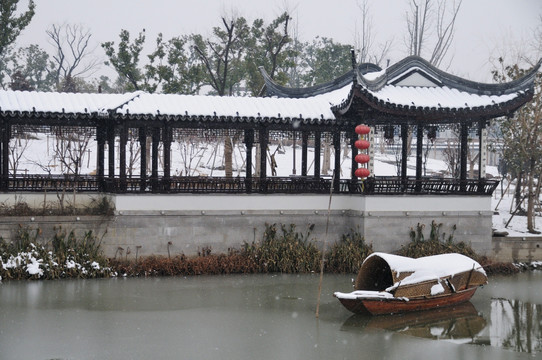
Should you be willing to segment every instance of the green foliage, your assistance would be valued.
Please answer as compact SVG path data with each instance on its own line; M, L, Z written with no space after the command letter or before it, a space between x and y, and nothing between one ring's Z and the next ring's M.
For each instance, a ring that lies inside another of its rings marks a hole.
M325 269L329 272L344 273L357 273L366 257L372 253L372 246L365 243L365 240L358 231L353 230L348 234L343 234L340 240L331 246L325 257L326 259Z
M435 221L432 221L430 231L429 238L426 240L424 234L425 224L418 224L416 228L417 229L411 228L410 233L410 243L406 246L402 246L397 255L415 258L448 253L457 253L465 255L476 260L478 257L469 245L463 242L455 243L453 240L453 234L456 229L455 225L453 226L452 231L447 237L445 232L441 234L442 223L437 224Z
M247 75L247 85L252 95L258 96L264 84L263 80L258 67L263 67L268 73L271 78L278 83L283 85L287 83L288 79L288 73L295 64L293 59L296 54L295 50L291 45L292 40L289 33L290 16L286 11L266 26L264 21L260 19L255 20L251 28L251 35L247 45L248 49L245 64Z
M309 238L314 225L309 226L306 233L302 234L296 231L294 223L287 226L281 223L281 234L277 229L277 224L270 225L266 223L266 227L261 245L255 243L249 244L245 243L243 253L254 260L258 265L261 272L271 272L292 273L316 271L319 267L321 257L321 253Z
M199 91L203 83L204 74L202 65L197 62L197 58L190 48L192 36L177 36L165 42L161 33L157 37L155 50L147 56L149 63L143 66L139 64L146 38L144 29L132 42L130 38L130 33L126 30L122 30L119 36L120 40L116 50L114 41L101 44L108 58L105 64L110 65L116 70L119 76L118 85L126 91L142 90L152 93L158 92L170 93L194 94Z
M203 67L197 63L197 59L194 53L189 48L191 37L185 36L175 37L166 42L160 32L156 41L156 50L148 56L150 63L144 67L150 82L152 79L152 92L157 91L160 86L162 93L168 93L195 94L201 89L204 73Z
M302 56L305 69L302 79L306 86L311 86L330 81L348 72L352 68L351 57L351 46L336 43L331 39L324 37L318 37L311 43L305 43Z
M145 39L144 29L131 43L129 31L122 29L119 36L120 38L118 49L115 50L115 42L108 42L101 44L109 60L104 64L113 66L121 78L126 80L126 91L144 90L145 86L144 76L139 66L139 62Z
M0 80L0 86L4 88L7 86L5 78L8 71L9 54L11 53L13 45L23 29L29 24L35 13L35 4L33 0L28 1L28 9L24 12L18 15L18 11L17 7L20 0L2 0L0 3Z
M35 13L35 4L33 0L30 0L28 4L28 10L17 16L17 7L20 0L2 0L0 3L0 29L3 29L0 33L0 56L4 55L7 48L12 44L13 44L24 28L29 24Z
M212 36L206 39L200 35L194 36L194 49L206 73L206 83L212 87L215 94L221 96L228 96L233 95L234 88L239 85L245 74L245 70L243 65L246 53L248 51L247 42L250 37L250 29L244 17L233 17L229 19L222 17L222 26L218 27L213 27Z
M529 232L538 233L534 225L535 207L540 189L537 179L542 171L542 74L537 71L534 86L534 92L532 100L516 111L512 116L502 117L498 122L498 133L497 150L501 150L504 166L501 170L506 169L506 173L510 174L512 178L516 180L515 207L520 207L526 197L527 201L527 227ZM523 77L531 71L520 68L518 64L512 65L505 65L504 60L499 58L501 69L493 71L494 80L500 82L509 82Z
M542 111L540 110L542 105L542 74L538 73L535 82L535 94L531 101L514 113L514 116L500 118L498 122L500 133L502 147L503 159L510 174L516 178L522 173L533 171L537 174L541 171L542 143L540 142L542 129ZM517 64L513 65L505 65L503 58L498 58L501 69L492 71L494 80L498 82L506 82L518 79L526 75L529 70L521 69ZM531 160L535 161L533 169L531 169Z

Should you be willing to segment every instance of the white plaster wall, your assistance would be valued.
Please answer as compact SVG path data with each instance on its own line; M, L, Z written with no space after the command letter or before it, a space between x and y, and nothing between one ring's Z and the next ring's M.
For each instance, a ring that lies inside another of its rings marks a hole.
M480 211L485 212L491 210L491 197L487 196L452 196L436 195L422 196L404 195L402 196L367 196L363 198L365 203L363 211L371 211L375 212L384 211L401 211L403 212L426 211L455 212L460 211Z
M140 195L117 195L112 198L117 211L122 212L137 210L142 211L256 211L304 210L309 211L327 211L329 204L329 195L291 195L287 194L279 195L244 194L218 194L208 195L174 194L164 195L142 194ZM333 195L331 202L331 210L360 210L361 196Z
M143 194L139 195L118 195L112 196L117 211L210 211L274 211L287 210L327 211L330 199L329 195L296 195L226 194L203 195L181 194L158 195L150 194ZM387 196L333 195L331 199L331 210L340 210L382 212L399 211L406 212L423 211L460 212L464 211L475 212L486 212L491 210L491 198L487 196L415 196L411 195Z

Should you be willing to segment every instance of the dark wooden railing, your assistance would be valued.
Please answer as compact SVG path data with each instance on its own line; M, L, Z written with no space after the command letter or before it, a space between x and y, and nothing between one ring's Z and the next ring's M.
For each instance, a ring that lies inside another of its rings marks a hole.
M64 191L126 193L263 193L267 194L280 193L298 194L305 193L321 194L330 192L330 187L333 186L331 178L297 177L271 177L264 179L254 178L250 180L238 177L231 178L221 177L196 177L148 178L143 180L138 177L123 179L119 177L100 180L97 176L45 175L26 175L8 178L6 191L55 192ZM334 193L352 194L381 195L414 194L430 194L491 195L500 181L483 179L470 179L463 181L457 179L441 178L424 178L418 181L413 178L402 179L395 177L373 177L362 181L358 180L342 179L334 186Z

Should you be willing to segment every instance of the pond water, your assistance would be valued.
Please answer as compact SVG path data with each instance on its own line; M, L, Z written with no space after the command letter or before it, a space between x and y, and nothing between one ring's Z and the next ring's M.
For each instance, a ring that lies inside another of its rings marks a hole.
M129 278L24 282L5 282L0 285L0 359L431 359L523 359L542 358L542 272L535 271L504 277L490 277L490 284L478 290L470 302L452 309L398 316L369 317L350 314L331 294L335 291L351 290L352 276L338 275L324 275L319 318L315 317L319 275L241 275L177 278Z

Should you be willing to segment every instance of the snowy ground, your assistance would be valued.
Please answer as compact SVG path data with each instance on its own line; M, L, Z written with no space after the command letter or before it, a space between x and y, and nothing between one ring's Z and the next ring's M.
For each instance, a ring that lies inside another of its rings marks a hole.
M175 141L172 145L172 175L207 176L224 176L223 144L219 142L215 143L204 143L193 140ZM19 140L12 153L21 155L18 166L18 174L50 172L54 174L64 173L65 169L55 156L54 148L58 148L55 137L50 135L31 140ZM492 210L496 210L493 219L493 226L495 230L508 232L510 236L535 236L527 232L527 221L525 216L514 216L506 229L505 224L510 219L511 207L513 200L513 184L501 197L501 191L506 189L507 185L506 179L498 188L492 198ZM268 160L269 164L271 154L275 156L277 176L289 176L294 174L293 148L291 144L279 146L273 143L269 147ZM395 155L377 153L375 157L375 175L380 176L397 176L397 171ZM91 141L89 147L84 153L81 163L81 174L91 174L95 172L96 154L94 146L95 142ZM234 176L244 176L245 156L244 145L234 146L233 159ZM442 174L447 168L443 161L428 158L427 167L427 174ZM349 177L351 166L351 155L347 149L341 161L342 177ZM298 143L296 150L295 174L299 175L301 171L301 149ZM308 174L313 173L314 155L313 148L308 149ZM415 176L415 156L410 156L408 163L408 176ZM488 166L486 172L496 178L500 177L496 167ZM538 230L542 230L542 221L535 222ZM256 154L253 150L253 164L256 164ZM331 162L333 167L333 150L331 149ZM134 170L134 175L138 175L138 170ZM321 159L321 168L325 165ZM126 157L130 158L129 149ZM135 164L139 164L139 160L135 160ZM117 157L120 152L116 149ZM270 168L266 173L271 174ZM333 174L331 169L329 175Z

